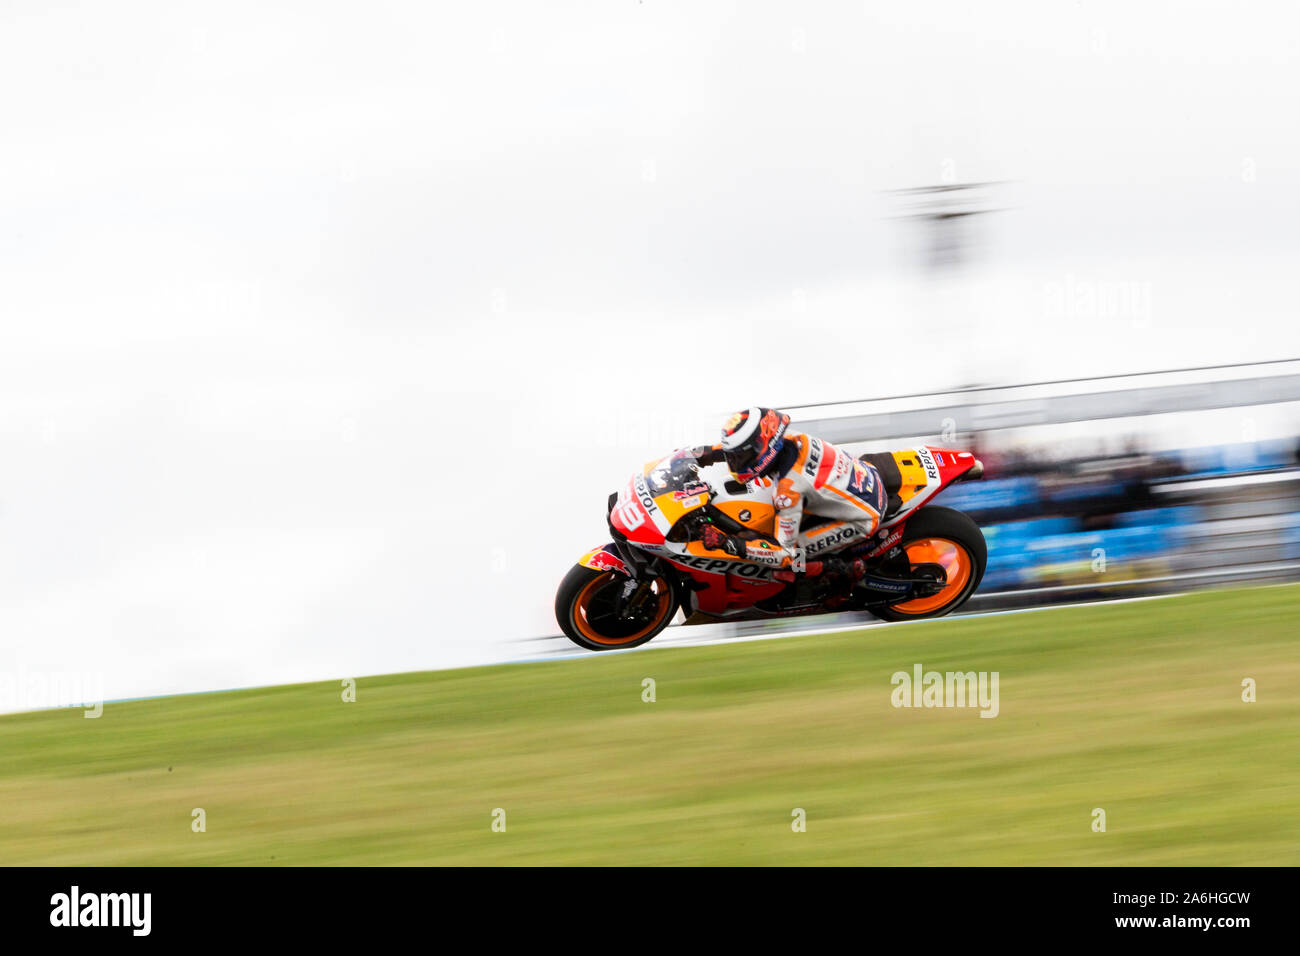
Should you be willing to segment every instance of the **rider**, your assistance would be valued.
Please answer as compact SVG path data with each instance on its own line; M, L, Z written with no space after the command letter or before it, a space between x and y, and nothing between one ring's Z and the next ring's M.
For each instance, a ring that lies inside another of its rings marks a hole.
M820 573L824 557L862 543L875 532L886 509L887 495L881 476L874 467L823 440L788 430L791 417L772 408L753 407L735 414L724 424L721 443L692 450L701 465L725 460L730 470L741 483L758 482L771 489L777 511L774 541L757 534L749 538L726 533L714 525L705 525L700 538L705 547L739 558L784 569L777 575L789 581L795 572ZM828 519L805 531L800 528L805 513ZM864 574L861 560L847 562L847 570L855 580Z

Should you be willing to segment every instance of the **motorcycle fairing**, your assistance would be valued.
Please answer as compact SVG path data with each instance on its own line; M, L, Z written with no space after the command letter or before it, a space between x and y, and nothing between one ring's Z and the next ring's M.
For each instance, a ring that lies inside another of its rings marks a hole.
M892 452L901 477L901 486L896 494L902 503L900 508L882 521L878 532L898 526L912 513L931 499L945 487L975 467L977 460L972 453L926 446L920 446L914 449Z
M775 509L771 499L771 481L756 479L737 491L724 465L713 465L693 470L674 467L686 453L678 452L647 464L620 491L610 513L611 526L632 545L675 566L691 579L687 609L721 617L751 609L755 604L782 592L788 585L773 578L773 569L705 549L699 541L676 542L667 540L672 527L691 512L710 504L739 523L770 537L774 531ZM902 481L897 493L902 505L881 524L876 537L862 546L870 558L886 552L899 541L905 520L947 485L975 466L977 460L968 452L924 446L893 453ZM629 573L611 545L589 553L581 563L599 570L616 570ZM714 493L697 488L703 477Z

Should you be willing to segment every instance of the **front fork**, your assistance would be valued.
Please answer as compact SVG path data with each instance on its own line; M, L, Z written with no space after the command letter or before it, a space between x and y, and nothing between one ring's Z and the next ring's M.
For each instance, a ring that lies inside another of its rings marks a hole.
M615 601L615 613L621 618L631 612L639 610L649 595L652 581L644 579L628 578L623 582Z

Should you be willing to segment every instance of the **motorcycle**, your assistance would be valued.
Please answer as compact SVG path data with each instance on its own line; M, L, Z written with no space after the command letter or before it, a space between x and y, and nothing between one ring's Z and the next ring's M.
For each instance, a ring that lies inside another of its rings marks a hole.
M735 480L723 463L699 466L689 451L679 451L648 464L607 500L607 519L612 541L587 552L561 581L555 604L557 621L567 637L583 648L596 651L636 647L654 639L682 608L687 624L793 616L848 610L863 611L888 621L941 617L962 606L980 584L987 562L986 540L977 524L962 512L930 504L937 494L953 482L980 479L984 465L970 453L921 445L915 449L859 456L878 470L888 496L888 505L873 538L826 557L863 559L866 574L848 587L837 574L777 575L777 569L708 551L698 539L701 525L711 522L727 534L757 533L772 538L776 514L771 480L760 477L746 484ZM810 530L828 519L805 514L802 530Z

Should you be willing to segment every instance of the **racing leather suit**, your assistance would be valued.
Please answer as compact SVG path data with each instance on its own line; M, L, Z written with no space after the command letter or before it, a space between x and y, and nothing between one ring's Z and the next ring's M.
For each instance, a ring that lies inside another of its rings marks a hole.
M761 537L744 541L744 554L729 552L731 556L770 566L803 570L804 561L814 560L863 542L874 533L885 511L887 499L884 483L874 467L825 441L800 433L786 432L781 451L768 474L755 480L771 486L776 509L775 542ZM695 449L694 454L701 465L725 460L720 445ZM801 532L804 513L831 519Z

